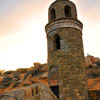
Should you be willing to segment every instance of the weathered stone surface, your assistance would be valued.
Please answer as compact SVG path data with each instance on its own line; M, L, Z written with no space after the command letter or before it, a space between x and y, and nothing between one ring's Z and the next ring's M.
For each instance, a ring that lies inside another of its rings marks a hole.
M48 74L49 78L49 81L50 85L58 85L59 87L59 100L88 100L88 96L87 81L86 72L86 68L84 65L85 60L84 57L83 45L82 36L82 30L83 26L81 22L78 20L77 19L77 13L75 5L71 1L67 0L56 0L49 8L49 15L48 13L49 23L46 25L45 29L47 34L48 50L48 61L49 73L50 73L52 66L56 66L57 71L58 71L56 75L54 76L54 73L56 71L51 72L53 73L52 77L54 77L56 78L57 82L54 83L51 81L55 79L50 77L51 74ZM55 77L57 74L58 76L59 77ZM68 9L66 10L66 5ZM70 16L69 14L70 12Z
M58 89L61 91L63 89L64 93L62 94L62 91L60 95L69 94L67 95L69 96L65 96L67 97L65 98L70 97L74 98L74 100L88 100L87 84L86 73L86 69L84 65L84 55L83 50L82 37L82 33L79 31L75 29L69 28L62 28L64 29L59 29L56 34L59 34L61 38L62 40L63 38L63 43L61 40L61 49L57 50L56 49L55 51L53 46L50 46L50 48L48 43L48 63L49 69L52 65L56 65L57 66L59 71L58 70L59 76L59 84L61 84L63 88L62 88ZM53 43L53 36L48 36L48 41L52 41L52 45L53 45L54 41ZM78 92L77 92L73 90L78 89ZM66 92L64 88L68 88L66 90ZM72 94L73 93L75 94Z
M49 87L43 84L36 84L29 86L20 88L20 89L10 91L12 92L7 92L0 95L0 100L57 100L57 98L50 89Z

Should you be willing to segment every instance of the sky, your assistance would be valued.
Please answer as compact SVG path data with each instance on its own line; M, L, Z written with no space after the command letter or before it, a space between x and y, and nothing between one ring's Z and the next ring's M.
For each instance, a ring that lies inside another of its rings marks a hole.
M10 70L14 70L17 68L21 68L30 67L32 66L34 62L46 63L47 61L47 43L45 30L45 26L48 22L48 8L50 5L54 0L0 0L0 69ZM84 49L85 55L89 54L94 56L96 57L100 57L100 34L100 9L100 0L70 0L72 1L76 4L77 8L78 15L78 19L82 22L84 26L83 29L83 37Z

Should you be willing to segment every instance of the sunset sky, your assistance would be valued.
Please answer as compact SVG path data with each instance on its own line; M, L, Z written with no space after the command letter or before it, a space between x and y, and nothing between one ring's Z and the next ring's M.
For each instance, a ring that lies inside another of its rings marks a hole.
M11 70L13 70L17 68L26 67L30 67L35 62L46 63L47 61L47 43L46 39L45 26L48 22L48 9L49 5L55 0L0 0L0 69ZM98 57L100 57L100 0L70 0L72 1L77 5L78 19L82 22L83 22L84 27L83 30L83 35L84 49L85 55L89 54Z

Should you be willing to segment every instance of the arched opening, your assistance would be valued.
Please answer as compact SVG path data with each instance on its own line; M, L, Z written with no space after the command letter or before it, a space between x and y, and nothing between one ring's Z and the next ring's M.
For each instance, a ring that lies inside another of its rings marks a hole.
M50 13L50 20L52 21L56 19L56 16L55 9L52 9Z
M56 96L59 100L59 86L51 86L50 88Z
M64 11L65 9L65 16L68 17L72 17L71 7L67 5L67 7L66 5Z
M56 34L54 37L54 41L55 49L57 50L61 48L60 43L60 36Z

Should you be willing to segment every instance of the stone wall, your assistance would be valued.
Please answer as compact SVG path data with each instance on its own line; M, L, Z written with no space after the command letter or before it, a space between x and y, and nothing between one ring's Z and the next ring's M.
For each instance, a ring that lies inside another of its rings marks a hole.
M56 97L47 85L42 84L38 83L40 84L35 84L25 87L23 87L19 89L13 90L11 92L7 92L2 94L0 94L0 100L57 100L57 98Z

